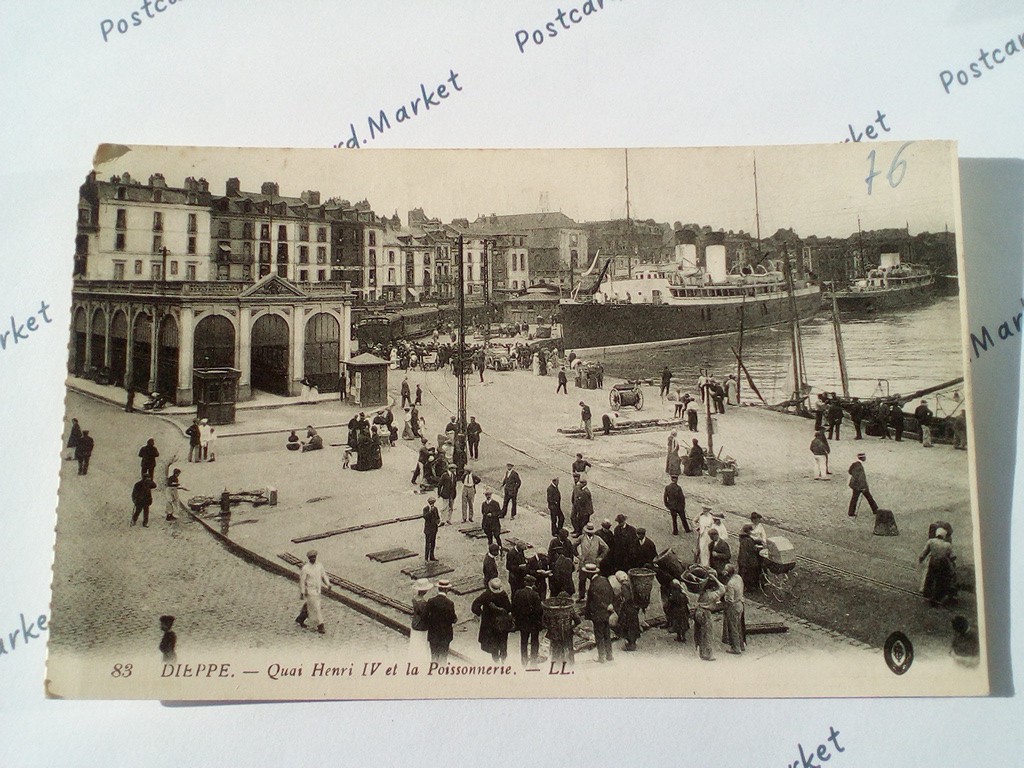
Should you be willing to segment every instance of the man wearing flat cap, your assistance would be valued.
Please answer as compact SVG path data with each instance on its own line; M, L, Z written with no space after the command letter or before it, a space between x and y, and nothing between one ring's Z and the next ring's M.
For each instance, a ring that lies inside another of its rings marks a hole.
M586 594L584 616L593 623L595 641L598 653L598 662L612 661L613 657L609 620L613 611L614 593L608 578L600 574L596 565L589 563L584 568L589 580L589 588Z
M325 634L325 629L321 606L321 592L323 588L329 588L330 584L322 564L317 562L318 551L310 549L307 553L307 562L301 568L299 581L300 589L300 596L304 602L303 606L295 621L301 627L306 628L305 622L308 617L312 616L317 625L317 631L321 634Z
M436 499L433 495L428 498L428 504L423 509L422 515L424 522L425 550L424 560L428 562L436 561L435 552L435 548L437 532L440 525L440 513L436 506Z
M511 503L511 519L515 519L517 512L517 498L519 490L521 486L521 480L512 463L508 463L506 473L502 482L503 498L503 502L501 510L501 517L504 518L508 513L508 509Z
M523 585L513 593L512 602L512 613L515 618L516 626L520 632L521 650L521 659L524 667L531 663L537 663L539 652L539 639L540 631L543 625L543 608L541 599L535 588L536 581L533 575L527 574L523 579Z
M678 475L671 475L669 484L664 488L664 505L670 513L672 519L673 535L679 535L678 525L681 521L684 532L690 533L691 529L686 514L686 504L685 495L678 483Z
M564 524L564 514L561 507L561 494L558 485L558 477L553 477L547 489L547 503L551 527L551 534L553 537L557 535L558 531Z
M573 525L575 534L578 536L589 522L594 513L592 494L589 488L587 478L581 477L574 487L572 495L572 504L571 521Z

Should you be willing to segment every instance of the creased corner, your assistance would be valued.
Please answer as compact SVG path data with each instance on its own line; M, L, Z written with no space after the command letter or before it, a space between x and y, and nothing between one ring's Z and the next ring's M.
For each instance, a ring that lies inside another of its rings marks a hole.
M95 153L93 161L93 167L115 160L121 157L131 151L130 147L125 145L104 143L99 145Z

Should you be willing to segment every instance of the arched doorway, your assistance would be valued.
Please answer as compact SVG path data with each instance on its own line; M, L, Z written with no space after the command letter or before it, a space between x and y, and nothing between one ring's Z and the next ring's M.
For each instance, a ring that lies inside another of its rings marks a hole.
M229 319L221 315L211 315L201 319L196 326L194 333L193 368L235 367L235 334L233 325Z
M173 401L176 399L176 394L178 378L178 359L179 337L178 326L173 316L167 314L161 319L158 338L156 388L159 392Z
M114 313L111 323L110 339L111 373L113 383L119 386L124 386L127 367L128 333L128 326L126 313L121 310Z
M98 308L93 312L90 339L90 344L91 366L97 370L104 368L106 346L106 315L102 308Z
M335 317L327 313L319 313L312 316L307 322L305 330L304 373L317 387L320 392L338 392L340 349L340 325Z
M148 392L151 355L152 351L151 337L152 329L152 318L146 313L142 312L135 319L132 335L132 377L131 384L136 390Z
M80 376L84 373L87 346L86 321L86 310L80 306L75 312L73 326L73 338L71 359L69 362L69 369L75 376Z
M283 317L273 314L265 314L256 320L252 329L251 352L251 387L284 396L289 396L289 326Z

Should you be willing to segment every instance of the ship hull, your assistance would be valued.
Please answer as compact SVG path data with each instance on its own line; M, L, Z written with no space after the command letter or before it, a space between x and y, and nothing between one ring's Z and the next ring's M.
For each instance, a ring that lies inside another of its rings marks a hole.
M566 350L582 350L624 346L647 346L662 345L723 334L735 334L742 324L746 331L788 323L791 319L790 301L786 293L766 299L690 304L588 304L564 303L559 306L563 345ZM797 314L801 320L811 318L821 306L820 290L802 289L796 293Z
M869 314L881 311L889 311L918 306L929 303L935 299L938 294L934 281L927 284L862 292L839 292L835 295L840 312L850 314Z

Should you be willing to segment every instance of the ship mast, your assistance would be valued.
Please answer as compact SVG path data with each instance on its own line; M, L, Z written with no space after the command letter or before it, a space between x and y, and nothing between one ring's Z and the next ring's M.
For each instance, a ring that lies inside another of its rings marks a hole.
M625 184L626 206L626 225L627 229L626 234L627 268L627 280L632 279L632 251L631 228L631 217L629 191L628 152L628 148L625 149Z

